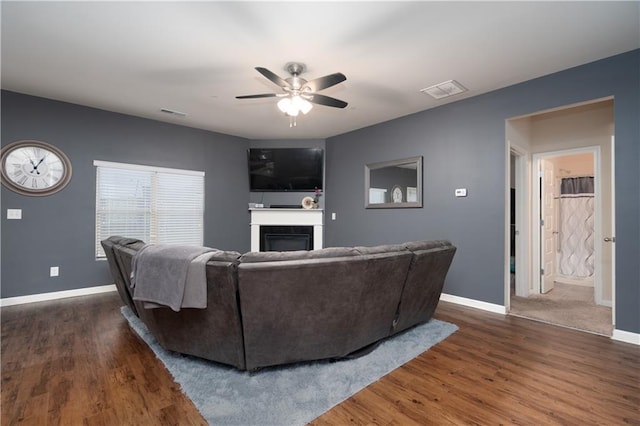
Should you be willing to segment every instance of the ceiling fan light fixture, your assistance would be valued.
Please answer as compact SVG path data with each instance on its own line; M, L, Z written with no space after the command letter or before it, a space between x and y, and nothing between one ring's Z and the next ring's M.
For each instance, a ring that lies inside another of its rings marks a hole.
M277 104L277 105L281 112L285 113L286 114L290 108L292 104L291 98L287 97L283 97Z
M296 108L300 110L302 113L306 115L312 108L313 107L312 103L305 99L300 96L296 95L297 96L294 96L292 101Z
M281 112L282 112L289 116L294 117L298 116L300 112L307 114L311 110L313 106L310 102L298 95L292 95L294 96L282 98L277 104L277 105Z

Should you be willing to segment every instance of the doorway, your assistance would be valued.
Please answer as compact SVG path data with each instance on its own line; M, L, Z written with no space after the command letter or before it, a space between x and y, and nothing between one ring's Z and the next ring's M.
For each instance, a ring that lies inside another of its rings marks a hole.
M615 251L613 233L613 99L605 99L586 104L577 105L507 121L508 175L508 205L510 211L507 218L510 239L508 243L508 267L505 281L506 309L511 314L610 336L613 330L614 285L613 262Z

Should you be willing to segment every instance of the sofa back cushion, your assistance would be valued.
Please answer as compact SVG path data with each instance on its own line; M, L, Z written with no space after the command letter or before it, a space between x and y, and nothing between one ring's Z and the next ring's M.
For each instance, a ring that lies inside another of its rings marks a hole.
M241 257L241 253L234 251L226 251L217 249L213 249L215 250L215 255L214 253L208 262L228 262L237 263Z
M241 310L247 369L315 359L343 357L390 334L412 254L407 251L354 256L352 251L348 251L349 255L340 257L303 259L266 262L241 262L238 267Z
M446 240L426 240L422 241L414 241L403 243L404 246L409 250L413 252L423 250L428 250L433 248L446 247L451 247L452 245L450 241Z
M407 251L405 244L384 244L386 245L370 246L359 246L354 248L361 254L375 254L393 252L402 252Z
M240 258L240 263L254 263L280 261L307 260L314 259L335 258L349 256L356 256L360 254L359 251L353 248L339 247L332 247L316 250L305 251L307 250L276 252L278 251L256 252L250 252L243 254Z

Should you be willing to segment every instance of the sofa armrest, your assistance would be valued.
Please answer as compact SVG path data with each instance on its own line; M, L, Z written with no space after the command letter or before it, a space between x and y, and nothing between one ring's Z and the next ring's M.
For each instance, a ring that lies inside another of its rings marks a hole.
M450 244L442 244L432 248L415 250L402 295L398 309L398 313L394 333L402 331L415 325L429 321L433 315L439 301L446 277L454 256L456 248Z
M237 268L239 252L221 252L219 260L213 259L208 262L206 271L207 283L207 309L181 309L178 313L169 308L162 307L151 309L145 309L142 302L133 300L140 318L162 346L166 349L185 354L193 355L210 360L227 364L240 369L245 369L244 352L238 300ZM126 246L116 248L116 260L118 261L127 286L130 290L131 267L133 258L141 246Z

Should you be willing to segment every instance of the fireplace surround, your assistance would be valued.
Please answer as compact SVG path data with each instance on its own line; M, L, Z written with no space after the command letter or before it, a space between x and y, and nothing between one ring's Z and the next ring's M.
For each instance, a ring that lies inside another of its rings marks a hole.
M283 208L256 208L250 209L251 219L251 251L255 252L272 250L279 251L311 249L315 250L323 248L323 210L319 209ZM265 246L263 239L264 234L270 230L277 230L271 234L281 235L278 244L286 249ZM308 246L302 247L302 238L309 238ZM300 237L305 233L310 235L306 237Z

